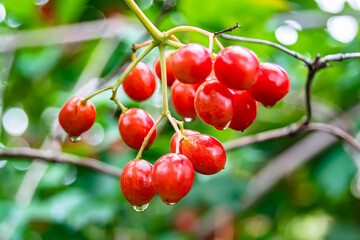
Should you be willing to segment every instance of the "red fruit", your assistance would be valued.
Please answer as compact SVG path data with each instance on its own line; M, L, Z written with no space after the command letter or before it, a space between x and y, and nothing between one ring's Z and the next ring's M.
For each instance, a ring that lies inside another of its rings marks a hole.
M231 129L239 131L243 131L251 125L254 121L256 117L258 109L258 102L251 97L248 93L247 91L243 91L239 90L234 92L233 102L234 114L229 126Z
M196 113L195 109L194 102L196 91L199 88L200 84L186 84L176 80L171 88L171 99L173 106L178 114L182 116L185 120L186 122L190 122L196 119L197 114Z
M203 83L198 89L195 96L195 108L196 112L202 121L208 124L213 126L218 129L221 130L227 127L233 116L233 107L232 100L233 96L229 89L214 78L211 80L209 80Z
M231 46L225 48L218 53L216 60L214 64L215 75L221 83L227 86L227 87L239 90L245 90L250 88L255 82L259 73L259 62L256 55L251 51L243 47L239 46Z
M195 135L189 136L187 140L182 142L181 149L182 154L188 157L193 164L195 171L199 172L199 173L208 175L217 173L224 168L226 161L226 153L221 143L215 138L211 136L203 134L199 134Z
M152 185L152 172L153 168L152 164L144 160L132 160L126 164L122 171L120 179L120 184L122 192L124 196L129 202L133 206L141 206L150 202L150 200L155 196L155 191Z
M58 119L61 126L69 135L70 139L74 139L91 128L95 121L96 117L96 110L93 104L88 100L84 105L80 103L84 99L76 96L67 101L61 109L59 113Z
M135 67L125 79L123 83L123 87L125 92L128 96L134 100L139 101L143 101L151 97L155 90L156 86L156 82L154 73L151 70L145 63L139 62Z
M170 152L172 153L176 153L176 141L178 136L179 135L175 132L172 137L170 143ZM184 129L182 133L183 136L188 137L192 135L195 135L200 133L198 132L193 130L185 129ZM180 144L180 149L179 147L180 153L182 153L181 151L181 147L183 140Z
M172 57L172 67L175 78L180 81L184 83L191 84L200 83L204 81L210 73L212 69L212 63L211 56L208 50L203 46L199 44L193 43L189 43L191 44L186 45L175 52Z
M139 150L140 149L144 139L154 124L153 118L145 111L141 109L135 108L132 108L121 114L119 120L118 126L120 134L124 142L130 147L134 149ZM151 136L147 145L145 149L149 148L154 141L156 137L156 128Z
M264 62L260 64L260 73L256 82L247 92L256 100L262 103L266 107L272 107L275 103L283 98L288 92L290 88L291 83L288 75L284 69L277 65L273 63Z
M167 50L166 52L165 50L166 64L167 87L171 87L175 80L176 80L174 75L173 72L171 63L172 53L176 52L174 51L176 50ZM155 70L156 74L161 81L161 71L160 58L158 58L155 63Z
M153 173L152 176L153 186L155 190L161 197L162 201L169 205L173 205L182 199L190 191L193 184L194 178L194 170L193 166L191 162L186 156L181 154L169 153L159 158L154 165Z

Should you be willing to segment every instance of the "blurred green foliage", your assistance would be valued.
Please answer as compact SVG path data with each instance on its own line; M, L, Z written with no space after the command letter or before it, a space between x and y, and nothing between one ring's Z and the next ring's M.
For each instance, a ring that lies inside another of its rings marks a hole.
M241 212L244 198L249 193L248 184L257 172L286 149L296 145L300 139L296 136L243 147L228 152L228 161L225 170L214 176L197 175L192 191L180 202L172 207L163 204L158 196L152 200L148 209L142 214L134 212L121 193L118 179L69 165L49 164L29 206L23 207L15 197L26 172L34 166L28 161L0 161L0 226L8 225L0 231L0 239L8 233L1 232L15 230L12 239L53 239L213 239L217 236L223 239L316 240L359 240L360 187L358 170L360 155L343 143L333 145L281 181L252 208L245 213ZM39 148L49 134L60 107L80 87L76 84L83 73L88 78L82 85L99 75L103 77L115 72L128 63L131 52L131 44L149 39L145 32L136 30L118 36L110 56L91 60L96 51L105 51L113 43L98 39L74 43L9 50L0 54L0 92L3 96L3 113L12 108L23 109L29 120L26 131L19 136L10 133L2 123L1 142L6 147L29 147ZM328 18L338 15L349 15L359 19L359 7L355 9L347 2L339 13L324 12L314 0L283 0L226 0L222 1L208 0L138 0L138 4L149 18L163 31L181 25L191 25L215 32L239 23L242 27L231 34L279 42L274 33L279 26L289 25L288 20L301 20L296 43L288 47L310 57L335 53L360 51L360 38L358 33L350 43L343 43L333 38L327 26ZM107 0L100 1L90 0L0 0L6 11L6 18L0 24L0 39L9 34L95 20L103 20L120 15L126 23L138 22L123 1ZM257 119L251 127L243 133L231 130L219 131L197 120L184 126L214 136L223 142L250 134L288 125L301 119L304 114L303 98L306 69L301 62L271 47L246 43L232 42L220 39L225 45L238 44L249 48L256 53L261 61L269 61L279 64L289 73L292 83L290 94L270 110L260 106ZM359 104L360 84L360 60L349 60L335 64L317 74L312 90L314 102L315 120L328 121L330 116L345 112ZM97 129L92 129L86 141L71 145L67 140L63 145L64 152L93 157L110 164L121 167L136 156L136 151L131 150L121 141L117 128L119 113L114 104L109 101L110 93L104 93L93 98L93 102L97 108ZM160 126L158 136L152 147L142 157L153 163L162 155L169 152L169 142L174 130L165 120ZM149 100L143 103L132 102L121 90L118 96L126 107L142 107L156 118L161 112L161 96L159 91ZM208 39L197 33L185 33L177 35L184 42L198 42L208 46ZM355 135L360 128L360 113L352 111L349 122L351 133ZM106 65L97 75L85 68L93 63ZM159 54L154 51L144 59L151 67ZM163 7L170 8L162 15ZM171 109L175 117L180 117Z

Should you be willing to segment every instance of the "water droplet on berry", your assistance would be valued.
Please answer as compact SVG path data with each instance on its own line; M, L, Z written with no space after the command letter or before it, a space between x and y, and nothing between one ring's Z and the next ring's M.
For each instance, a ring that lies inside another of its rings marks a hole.
M224 127L218 127L214 126L215 129L220 130L225 130L229 127L230 123L229 121Z
M132 206L133 210L137 212L143 212L148 208L149 204L150 203L145 203L147 204L144 204L140 206Z
M194 118L184 118L184 121L187 122L191 122L195 120Z
M81 140L81 136L70 136L69 138L70 142L75 143L80 141Z
M271 105L263 105L267 108L271 108L275 105L273 104Z
M165 202L166 204L172 206L176 204L178 202Z

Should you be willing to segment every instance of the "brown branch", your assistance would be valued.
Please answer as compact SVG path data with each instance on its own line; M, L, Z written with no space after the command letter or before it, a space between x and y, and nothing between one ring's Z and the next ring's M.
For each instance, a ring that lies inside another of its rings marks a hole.
M225 39L230 40L244 42L261 44L270 46L280 50L304 62L308 66L312 64L312 61L308 58L297 52L289 49L279 44L274 43L270 41L257 39L247 38L243 37L235 36L224 34L219 34L219 36Z
M46 162L61 163L68 163L73 165L90 169L94 171L113 176L120 177L121 173L121 169L102 162L96 159L84 157L81 157L69 154L56 152L51 150L43 150L28 148L10 148L6 149L0 149L0 158L8 158L8 160L14 158L21 158L41 160Z
M296 123L289 126L282 128L271 130L248 136L226 142L223 144L226 151L231 150L243 146L262 142L283 137L290 136L296 134L302 134L306 132L315 131L320 131L329 133L337 137L346 141L357 150L360 151L360 143L353 137L351 135L340 128L334 125L323 123L310 123L306 125L303 125L299 123Z
M236 29L238 28L242 28L241 27L238 22L237 23L236 25L226 29L219 31L214 33L215 36L226 32L231 32Z
M341 53L328 55L322 58L321 61L325 63L336 61L342 61L346 59L351 59L360 58L360 52L356 52L352 53Z

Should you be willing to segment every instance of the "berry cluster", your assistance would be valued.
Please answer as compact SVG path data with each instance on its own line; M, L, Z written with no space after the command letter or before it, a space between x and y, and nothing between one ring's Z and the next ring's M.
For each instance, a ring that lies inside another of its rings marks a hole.
M237 46L232 46L222 49L215 58L208 49L199 44L191 43L177 50L169 50L165 52L167 85L171 88L171 98L173 106L177 113L183 117L185 121L192 121L198 116L203 122L216 128L222 130L228 127L238 131L242 131L249 127L256 118L259 102L267 107L271 107L286 95L290 87L290 81L286 72L276 64L270 63L260 63L253 52L243 47ZM136 211L144 211L156 192L166 204L173 205L182 199L190 190L193 184L195 172L208 175L217 173L224 168L226 160L226 154L223 146L218 140L211 136L187 129L181 131L177 130L170 141L170 153L159 158L154 165L145 160L137 158L127 163L122 172L120 183L123 194ZM137 108L123 109L118 122L119 131L123 140L129 147L141 151L150 147L157 135L154 119L144 110ZM95 120L96 114L95 108L91 102L75 96L65 104L59 113L59 122L72 141L77 141L80 135L91 127ZM139 62L123 81L123 87L126 94L135 101L143 101L151 97L155 90L156 84L155 75L145 63ZM155 74L161 79L160 58L155 63Z

